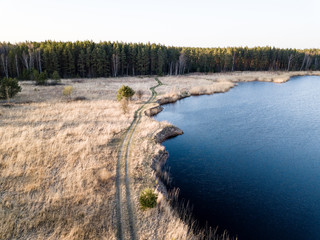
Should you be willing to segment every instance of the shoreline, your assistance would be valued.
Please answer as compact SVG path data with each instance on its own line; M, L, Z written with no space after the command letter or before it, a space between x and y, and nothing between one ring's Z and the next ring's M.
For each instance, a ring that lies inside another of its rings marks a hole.
M169 139L184 134L183 130L176 126L170 124L161 128L155 135L154 140L154 144L159 144L163 147L163 151L153 154L152 159L151 167L155 173L156 178L159 182L158 184L157 191L165 196L166 201L172 201L171 197L177 200L177 195L171 196L168 193L167 185L162 182L161 177L164 174L161 169L166 162L169 156L169 152L165 148L162 143ZM165 94L164 96L160 96L156 101L157 105L146 109L144 112L147 117L151 118L157 122L160 123L152 117L156 115L164 109L162 105L178 102L176 101L192 96L210 95L216 93L223 93L228 91L232 88L236 86L240 82L252 82L245 79L239 79L239 80L228 85L224 88L209 88L209 92L205 87L207 86L200 86L201 92L196 92L194 89L190 91L185 91L178 93ZM320 76L320 72L294 72L288 73L279 76L267 78L259 78L252 81L266 82L279 83L279 84L288 82L292 77L303 76ZM194 230L190 223L184 223L188 225L188 229ZM233 238L228 236L228 240ZM169 178L166 173L165 174L167 178Z

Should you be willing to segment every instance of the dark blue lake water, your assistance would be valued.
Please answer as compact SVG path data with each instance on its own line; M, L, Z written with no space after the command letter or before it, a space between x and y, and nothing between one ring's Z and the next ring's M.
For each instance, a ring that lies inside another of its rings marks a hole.
M195 217L203 223L207 221L212 226L227 230L241 239L291 239L320 239L320 83L320 77L294 77L288 83L280 84L259 82L241 83L227 93L187 98L172 104L165 105L165 110L155 117L158 121L167 120L184 131L184 135L168 140L164 144L170 155L166 165L170 168L174 186L181 189L180 196L193 204Z

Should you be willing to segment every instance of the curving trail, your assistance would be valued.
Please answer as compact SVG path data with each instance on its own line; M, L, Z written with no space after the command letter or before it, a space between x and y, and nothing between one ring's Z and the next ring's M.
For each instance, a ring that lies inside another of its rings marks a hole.
M155 99L157 95L156 88L162 85L161 81L155 78L158 84L150 89L152 93L151 97L134 113L134 118L126 132L118 154L117 162L116 175L116 205L117 227L117 239L124 239L137 240L138 238L135 223L135 212L134 205L131 199L130 186L130 178L128 169L130 148L132 137L139 122L142 116L142 113L146 105L150 103Z

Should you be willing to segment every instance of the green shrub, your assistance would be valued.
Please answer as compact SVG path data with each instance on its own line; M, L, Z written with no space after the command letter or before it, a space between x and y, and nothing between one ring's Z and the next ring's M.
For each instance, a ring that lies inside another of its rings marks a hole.
M18 83L18 80L15 78L2 78L4 79L0 80L0 99L8 99L12 98L19 92L21 92L21 88Z
M42 72L39 74L37 79L34 80L36 80L36 84L39 85L46 85L47 83L48 76L46 71Z
M68 96L70 98L73 91L73 87L71 86L66 86L63 91L63 95L66 96Z
M31 80L33 80L37 81L39 78L39 72L35 69L33 69L31 73Z
M52 79L55 80L60 80L61 79L59 73L56 71L54 71L52 75Z
M51 78L53 79L52 85L53 84L57 84L62 81L61 80L59 73L56 71L54 71Z
M36 81L36 85L46 85L47 83L48 75L46 71L44 71L40 73L35 69L32 71L31 78L31 79Z
M157 204L157 195L154 191L154 190L150 188L146 188L140 192L139 202L142 209L144 210L148 208L152 208L156 206Z
M133 89L128 86L123 85L119 88L117 96L117 100L120 101L124 98L126 98L128 100L132 98L132 97L135 93Z

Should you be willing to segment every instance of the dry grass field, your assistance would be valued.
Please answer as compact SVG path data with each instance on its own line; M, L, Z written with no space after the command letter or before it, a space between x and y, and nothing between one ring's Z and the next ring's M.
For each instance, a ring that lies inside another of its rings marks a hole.
M68 79L62 80L61 85L50 86L37 86L31 81L24 81L20 82L23 91L16 96L15 101L18 102L25 102L60 101L64 101L65 99L62 93L65 86L73 86L74 90L72 94L73 97L79 97L83 96L90 100L116 100L117 91L122 84L128 85L132 87L136 90L141 89L144 93L144 99L151 95L149 88L153 86L155 82L153 78L125 77L127 78L107 78L85 79Z
M31 82L21 82L22 90L14 100L12 105L0 105L0 239L116 239L115 194L115 181L117 154L125 131L133 119L133 114L151 94L149 88L157 84L153 77L137 78L129 77L125 78L62 80L62 85L50 86L36 86ZM165 191L151 167L153 158L164 151L164 147L154 141L155 134L169 124L165 122L160 123L144 115L135 133L131 149L130 172L134 203L137 210L137 226L140 239L197 239L188 232L188 228L177 216L165 199ZM158 79L165 84L156 89L160 98L169 97L176 101L185 93L195 95L226 91L235 85L237 81L263 81L284 82L288 80L288 73L257 73L197 74L175 77L162 77ZM127 114L123 114L119 103L115 102L117 89L123 84L128 85L135 90L143 89L144 93L141 102L134 97ZM158 208L145 211L139 209L138 198L140 190L146 187L153 187L160 191ZM73 101L62 95L63 88L69 85L73 86L72 98L85 97L85 101ZM304 75L308 73L289 73Z
M94 101L45 103L36 103L28 105L20 105L9 108L1 109L0 128L1 175L0 180L1 191L0 212L0 239L60 239L92 239L113 236L113 217L115 164L117 155L117 145L122 130L126 128L131 119L131 114L123 117L116 103L108 100L98 100Z

